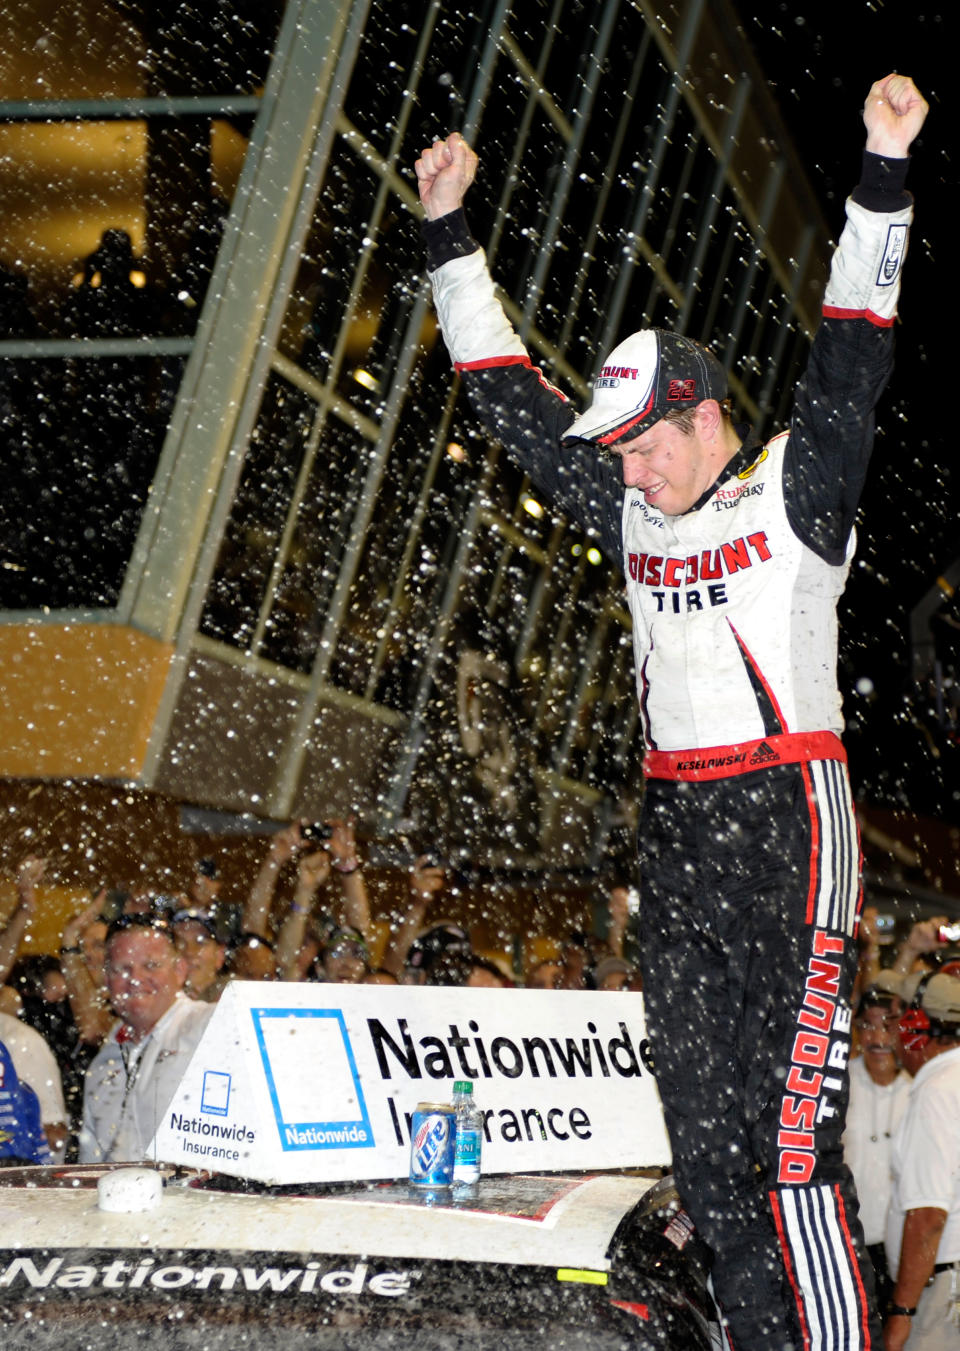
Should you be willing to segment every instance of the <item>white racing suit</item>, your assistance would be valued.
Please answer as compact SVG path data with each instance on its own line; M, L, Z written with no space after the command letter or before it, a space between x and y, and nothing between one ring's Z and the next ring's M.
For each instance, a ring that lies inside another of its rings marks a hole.
M600 536L607 554L623 566L633 621L636 676L645 739L647 787L640 830L642 959L647 1017L681 1198L714 1253L713 1283L736 1351L876 1348L882 1345L852 1183L842 1157L860 868L859 844L840 733L836 609L854 547L853 522L873 442L873 410L892 367L892 331L912 200L902 188L906 163L865 155L863 180L847 205L847 224L832 263L822 322L796 395L790 429L764 446L744 427L741 448L702 499L680 517L666 517L621 482L618 462L591 443L563 439L575 412L542 377L504 316L482 256L460 211L424 225L437 310L448 349L481 416L539 488L573 519Z

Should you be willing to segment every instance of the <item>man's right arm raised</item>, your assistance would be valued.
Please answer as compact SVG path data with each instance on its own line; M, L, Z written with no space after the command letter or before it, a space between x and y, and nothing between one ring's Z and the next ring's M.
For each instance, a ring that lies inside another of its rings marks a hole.
M572 406L530 361L529 354L504 313L481 248L470 234L462 207L463 197L476 172L476 156L456 132L424 153L415 167L426 217L423 227L435 304L441 329L456 370L464 378L470 398L485 425L558 508L585 528L598 533L608 555L619 563L622 490L614 465L582 442L561 442L576 414Z

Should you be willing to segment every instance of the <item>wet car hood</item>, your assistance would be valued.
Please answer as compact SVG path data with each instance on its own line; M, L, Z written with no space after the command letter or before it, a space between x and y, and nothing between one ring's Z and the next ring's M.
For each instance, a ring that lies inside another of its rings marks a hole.
M5 1348L94 1345L101 1351L123 1348L168 1331L175 1347L309 1347L367 1346L414 1347L557 1345L709 1348L712 1343L703 1251L669 1183L634 1175L485 1177L469 1201L433 1205L403 1183L282 1188L249 1187L232 1179L167 1173L158 1206L121 1215L98 1208L97 1181L111 1168L10 1169L0 1175L0 1224L6 1239L0 1254L0 1320Z

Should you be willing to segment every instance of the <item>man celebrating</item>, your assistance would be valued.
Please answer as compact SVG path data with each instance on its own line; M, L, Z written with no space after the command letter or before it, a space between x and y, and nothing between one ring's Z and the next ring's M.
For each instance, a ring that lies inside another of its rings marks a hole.
M122 916L110 926L106 940L106 983L110 1004L119 1018L86 1072L79 1162L131 1162L146 1159L148 1147L215 1007L189 999L183 993L187 964L178 952L169 923L147 914Z
M853 552L853 524L873 439L873 409L892 368L892 330L912 202L904 187L908 151L928 110L911 79L893 74L873 85L863 112L867 138L862 180L847 206L848 223L833 261L821 325L796 397L790 430L765 445L729 415L725 372L709 351L684 336L656 329L631 334L603 361L590 408L579 417L543 379L507 322L461 208L478 160L456 133L426 150L416 164L435 301L447 346L487 424L537 485L623 564L631 609L647 783L641 827L643 978L652 1044L681 1197L714 1254L713 1284L737 1348L880 1347L851 1183L841 1155L859 883L857 834L839 731L842 725L836 681L836 608Z
M902 993L910 1006L900 1021L900 1039L905 1067L915 1076L905 1114L893 1141L894 1190L887 1225L887 1257L896 1280L884 1330L886 1351L960 1351L960 975L946 971L907 976Z

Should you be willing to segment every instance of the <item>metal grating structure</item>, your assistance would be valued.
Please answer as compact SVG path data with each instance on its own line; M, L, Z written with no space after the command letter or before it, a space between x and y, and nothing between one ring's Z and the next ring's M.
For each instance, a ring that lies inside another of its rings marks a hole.
M209 288L183 375L116 604L6 612L5 622L122 624L170 645L171 659L137 779L212 808L280 817L359 811L373 835L430 827L455 847L508 866L595 865L641 790L629 626L620 576L583 535L540 503L469 412L438 336L423 275L412 161L432 137L457 127L479 148L482 169L468 205L473 234L486 246L510 316L547 377L583 401L604 352L634 327L660 323L709 343L730 369L735 401L746 419L769 429L782 423L818 311L829 236L731 9L701 0L487 0L465 10L435 0L376 7L367 0L289 0ZM0 349L7 361L63 357L9 340Z

